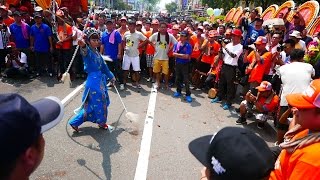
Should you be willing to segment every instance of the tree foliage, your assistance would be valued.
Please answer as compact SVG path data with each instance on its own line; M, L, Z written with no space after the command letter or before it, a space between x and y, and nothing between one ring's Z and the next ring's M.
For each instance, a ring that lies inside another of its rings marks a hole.
M176 11L178 7L177 3L173 2L165 4L165 7L168 12L168 13L172 13Z
M127 4L121 0L115 0L114 3L114 9L121 10L132 10L132 6L131 6Z

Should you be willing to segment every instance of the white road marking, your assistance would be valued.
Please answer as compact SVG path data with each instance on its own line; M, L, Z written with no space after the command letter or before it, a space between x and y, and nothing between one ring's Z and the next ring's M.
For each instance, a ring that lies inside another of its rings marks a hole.
M85 81L84 83L80 85L69 94L61 101L64 106L73 96L74 96L84 87Z
M157 93L157 89L153 88L152 87L147 112L144 127L141 143L139 155L136 169L135 174L134 180L146 180L147 178L148 165L150 152L153 128L154 114L156 102Z

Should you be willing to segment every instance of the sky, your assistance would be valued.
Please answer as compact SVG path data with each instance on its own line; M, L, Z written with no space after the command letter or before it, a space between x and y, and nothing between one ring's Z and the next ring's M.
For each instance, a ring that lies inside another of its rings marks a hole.
M165 4L172 2L172 0L160 0L159 6L160 8L160 10L165 10Z

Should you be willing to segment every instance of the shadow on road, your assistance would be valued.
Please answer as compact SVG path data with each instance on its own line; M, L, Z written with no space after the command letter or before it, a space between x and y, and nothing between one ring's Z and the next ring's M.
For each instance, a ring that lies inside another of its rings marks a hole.
M68 135L73 141L79 145L95 151L101 152L103 157L102 166L105 176L105 178L104 177L100 177L95 171L86 165L86 160L84 159L78 159L77 162L80 166L82 166L88 171L99 179L104 179L110 180L112 179L111 166L111 162L110 157L113 153L117 153L121 148L121 146L118 142L117 138L121 133L125 131L123 128L118 128L119 122L122 115L124 111L120 114L120 115L117 121L111 124L111 125L115 127L114 131L111 133L108 131L96 128L88 127L86 127L80 128L80 132L78 133L69 134L67 130L68 126L68 123L66 123L66 131ZM93 143L89 144L84 144L80 143L77 139L77 137L82 137L85 136L90 136L97 142L97 146Z

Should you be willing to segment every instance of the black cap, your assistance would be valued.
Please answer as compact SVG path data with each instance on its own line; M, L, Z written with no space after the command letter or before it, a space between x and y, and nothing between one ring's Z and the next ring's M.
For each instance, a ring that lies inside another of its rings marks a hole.
M188 31L184 30L180 32L180 36L186 36L186 38L189 34Z
M193 140L189 145L189 150L201 163L212 171L214 175L214 178L229 180L234 179L244 179L257 180L268 176L274 167L275 159L270 149L263 139L258 136L253 132L247 129L235 127L227 127L222 129L215 135L206 136Z
M110 22L113 23L112 19L111 18L107 18L106 21L106 23Z
M0 164L4 163L7 161L11 161L22 153L39 138L40 134L50 129L56 125L62 120L63 116L63 106L60 101L60 100L55 97L47 97L34 102L30 103L25 99L21 96L17 94L0 94L0 142L1 146L0 151Z
M41 12L35 12L34 15L34 17L43 17Z
M15 13L14 11L12 15L15 16L21 16L21 15L20 11L15 11Z
M132 24L136 25L136 21L133 19L129 19L128 22L128 24Z

